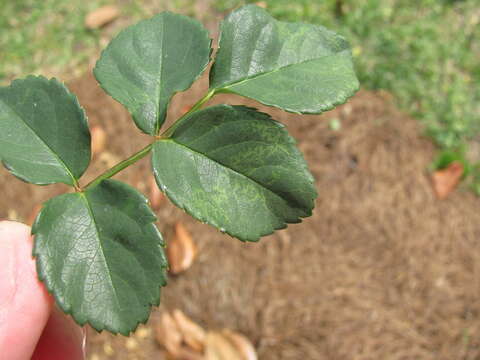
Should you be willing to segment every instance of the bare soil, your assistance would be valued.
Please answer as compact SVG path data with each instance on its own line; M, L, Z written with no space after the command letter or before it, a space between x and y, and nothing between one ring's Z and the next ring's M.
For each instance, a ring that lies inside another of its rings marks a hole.
M262 360L429 359L480 359L480 203L478 198L460 189L443 202L435 199L430 186L427 168L433 156L433 145L422 137L417 122L396 110L385 95L361 91L348 103L322 116L298 116L271 109L237 97L220 97L211 103L227 102L258 107L286 125L298 142L315 177L319 195L314 216L262 240L258 243L242 243L196 221L166 201L158 212L158 225L168 241L174 222L182 221L191 232L199 248L199 255L193 266L184 274L171 278L162 295L162 308L154 311L147 325L141 326L131 338L90 331L88 358L92 360L113 359L165 359L164 354L154 341L154 329L160 310L178 308L208 329L230 328L243 333L253 341ZM130 155L147 143L149 137L139 134L123 107L103 93L90 75L69 84L86 109L91 125L101 125L108 133L107 152L96 158L83 183L117 161ZM26 184L0 169L0 218L10 217L25 221L35 205L66 189L60 186L37 187ZM117 176L145 192L150 178L148 158ZM175 97L169 119L179 116L185 104L193 104L207 87L204 79L191 90ZM332 131L328 125L335 118L341 121L341 131Z

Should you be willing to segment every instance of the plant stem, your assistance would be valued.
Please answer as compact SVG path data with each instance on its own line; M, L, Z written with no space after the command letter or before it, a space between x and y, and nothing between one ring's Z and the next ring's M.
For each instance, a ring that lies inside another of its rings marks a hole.
M153 146L153 142L130 157L122 161L99 176L89 183L84 187L85 190L89 188L93 187L97 185L102 181L110 178L127 167L131 165L144 157L149 154ZM156 138L165 138L170 136L173 132L182 122L185 119L192 113L199 109L209 100L215 95L216 89L211 90L202 98L186 113L182 116L159 136ZM76 184L76 188L80 189L79 188L78 184Z
M190 114L198 110L208 101L215 95L216 91L215 89L212 89L202 98L195 104L191 107L191 109L182 116L167 129L161 134L161 137L164 138L171 136L174 131Z
M145 147L130 157L122 161L102 174L86 185L84 189L88 189L97 185L102 181L107 179L113 176L127 167L131 165L144 157L149 154L152 148L153 144L150 144Z
M73 178L73 188L74 188L76 192L81 191L81 188L79 183L77 179L75 178Z

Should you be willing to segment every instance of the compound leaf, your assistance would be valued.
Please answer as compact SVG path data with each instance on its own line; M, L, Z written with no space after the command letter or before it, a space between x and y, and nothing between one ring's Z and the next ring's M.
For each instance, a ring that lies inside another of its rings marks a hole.
M269 234L278 229L285 228L287 223L299 223L302 217L310 216L313 208L316 195L312 177L301 154L295 146L295 141L288 134L283 125L271 119L268 115L249 108L239 106L219 105L193 113L182 121L170 138L157 140L153 146L152 165L158 185L174 203L202 222L208 223L233 236L246 241L257 241L261 236Z
M159 305L160 287L166 284L166 270L167 264L163 250L164 243L161 235L153 223L156 219L145 197L129 186L117 181L107 180L81 193L72 193L59 196L48 201L35 221L32 231L35 236L34 255L37 259L37 267L40 278L54 295L59 306L80 324L90 323L97 331L105 329L112 332L127 335L148 318L151 305Z
M210 59L211 43L207 30L197 21L185 16L168 12L163 12L150 19L142 21L125 29L113 40L103 52L94 70L94 74L103 89L115 99L127 107L137 125L143 132L153 135L158 132L165 119L168 105L174 93L188 89L196 78L204 71Z
M222 23L218 52L210 77L210 87L218 92L227 92L237 94L254 99L264 104L277 107L290 112L308 114L317 114L331 109L335 106L343 103L357 91L359 84L354 72L349 44L343 37L323 27L309 24L280 22L271 17L265 10L253 5L247 5L231 13Z
M0 158L9 171L23 180L31 183L38 184L63 183L74 186L87 167L90 161L90 135L85 114L76 97L61 83L54 79L49 80L43 77L28 76L24 79L14 80L9 87L0 87Z

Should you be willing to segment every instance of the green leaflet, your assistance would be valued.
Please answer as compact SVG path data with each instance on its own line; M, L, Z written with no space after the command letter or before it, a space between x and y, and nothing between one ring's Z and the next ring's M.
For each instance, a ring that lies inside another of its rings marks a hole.
M265 10L253 5L247 5L231 13L222 23L219 48L210 76L210 88L220 92L230 92L254 99L264 104L277 107L290 112L309 114L319 114L343 103L358 90L359 84L354 72L349 44L345 39L323 27L309 24L280 22L271 17Z
M70 93L66 87L55 79L48 80L43 77L28 76L24 79L13 81L10 86L0 88L0 159L13 174L25 181L36 184L63 183L74 186L87 167L90 161L90 135L85 114L74 95Z
M193 113L178 126L170 138L156 141L153 147L152 166L158 185L174 203L202 222L208 223L233 236L246 241L257 241L261 236L269 234L278 229L285 228L287 223L299 223L302 217L310 216L313 208L316 195L312 177L301 154L295 146L295 141L288 134L283 125L273 120L267 115L250 108L239 106L220 105Z
M149 207L146 198L130 186L117 181L108 180L82 193L74 193L61 195L46 202L32 229L35 236L34 255L37 259L37 267L40 278L54 295L58 305L67 313L71 314L77 323L82 324L89 323L98 331L106 329L112 332L127 335L148 318L151 306L159 304L160 292L159 287L166 285L166 276L165 272L167 265L163 250L164 243L161 235L154 224L155 216Z
M171 98L176 92L187 90L205 69L210 59L211 43L208 33L199 22L188 17L168 12L163 12L148 20L142 21L125 29L113 40L103 52L94 70L94 74L103 89L115 99L127 107L138 127L144 132L151 135L157 134L166 117L167 107Z

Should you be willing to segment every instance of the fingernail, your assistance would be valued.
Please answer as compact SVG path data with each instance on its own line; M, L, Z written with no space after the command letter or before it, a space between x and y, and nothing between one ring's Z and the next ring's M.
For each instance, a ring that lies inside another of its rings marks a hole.
M87 330L84 326L82 329L83 334L82 349L83 354L83 358L86 359L87 343Z

